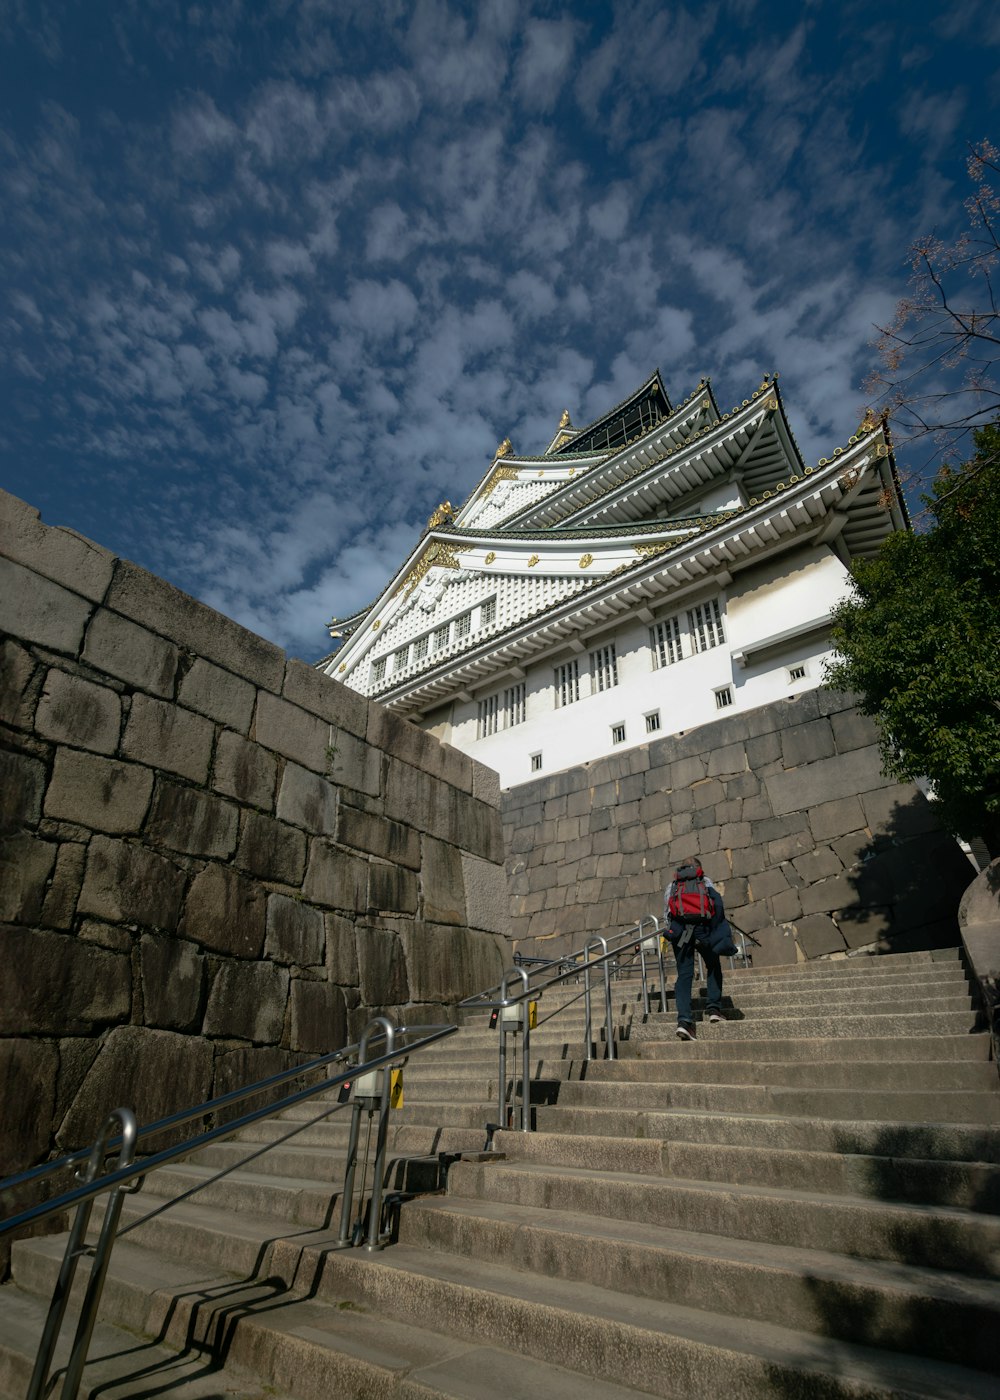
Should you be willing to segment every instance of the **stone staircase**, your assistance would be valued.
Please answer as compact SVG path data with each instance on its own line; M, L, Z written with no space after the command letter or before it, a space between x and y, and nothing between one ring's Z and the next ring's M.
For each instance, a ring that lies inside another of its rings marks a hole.
M581 1004L532 1032L530 1076L537 1132L497 1132L500 1160L482 1160L485 1122L496 1118L496 1034L479 1023L423 1053L406 1071L406 1105L393 1120L391 1180L405 1192L434 1185L441 1153L451 1158L446 1192L409 1199L398 1211L398 1241L379 1254L332 1250L348 1115L317 1123L243 1168L239 1158L317 1115L309 1104L155 1175L123 1209L124 1226L228 1166L232 1174L133 1229L115 1246L85 1393L110 1397L389 1397L393 1400L630 1396L963 1397L996 1397L1000 1301L1000 1094L986 1036L977 1033L963 966L950 950L738 973L726 977L734 1008L720 1027L699 1023L697 1043L677 1042L670 1011L643 1019L635 983L615 983L616 1008L627 1034L618 1061L583 1062ZM0 1290L0 1396L23 1396L30 1371L28 1334L37 1334L63 1245L58 1236L15 1245L13 1283ZM539 1008L544 1018L560 998L550 992Z

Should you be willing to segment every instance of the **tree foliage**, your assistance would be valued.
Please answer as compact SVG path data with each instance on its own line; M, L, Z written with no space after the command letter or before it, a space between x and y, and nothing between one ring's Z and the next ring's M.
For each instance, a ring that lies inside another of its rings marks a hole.
M833 632L837 655L827 669L826 684L860 694L862 711L877 720L885 773L907 781L926 776L933 782L945 822L961 836L983 838L992 855L1000 854L1000 424L975 431L975 455L959 469L943 466L925 500L932 527L922 535L899 531L888 539L874 560L857 562L852 568L853 594L835 610Z

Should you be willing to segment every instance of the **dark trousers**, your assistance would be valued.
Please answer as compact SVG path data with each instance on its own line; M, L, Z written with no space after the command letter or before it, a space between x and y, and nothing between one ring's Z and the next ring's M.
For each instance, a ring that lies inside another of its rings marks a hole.
M693 936L683 948L674 947L677 969L677 976L675 984L675 997L678 1020L690 1022L692 1018L691 1009L695 953L695 941ZM721 1008L723 980L721 964L719 956L709 951L702 951L702 957L705 964L707 979L707 1008Z

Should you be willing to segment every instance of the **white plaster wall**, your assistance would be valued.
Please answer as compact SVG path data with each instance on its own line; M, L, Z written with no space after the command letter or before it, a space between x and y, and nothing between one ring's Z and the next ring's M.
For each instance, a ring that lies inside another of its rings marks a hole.
M734 651L746 644L809 622L828 612L846 593L849 585L848 570L827 546L819 546L788 559L787 555L749 571L735 580L728 597L729 637Z

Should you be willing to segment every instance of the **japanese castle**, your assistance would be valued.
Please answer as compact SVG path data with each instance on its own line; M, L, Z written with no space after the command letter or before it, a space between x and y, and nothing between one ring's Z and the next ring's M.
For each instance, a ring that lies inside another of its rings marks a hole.
M814 465L805 464L789 427L776 378L770 376L733 411L722 413L706 380L674 407L657 371L626 400L586 427L574 428L567 411L542 455L518 455L506 439L469 499L456 511L445 501L372 607L329 628L343 643L319 668L499 771L504 788L587 761L818 686L830 647L830 610L845 593L851 560L872 555L886 536L908 522L883 422L870 411L848 443Z

